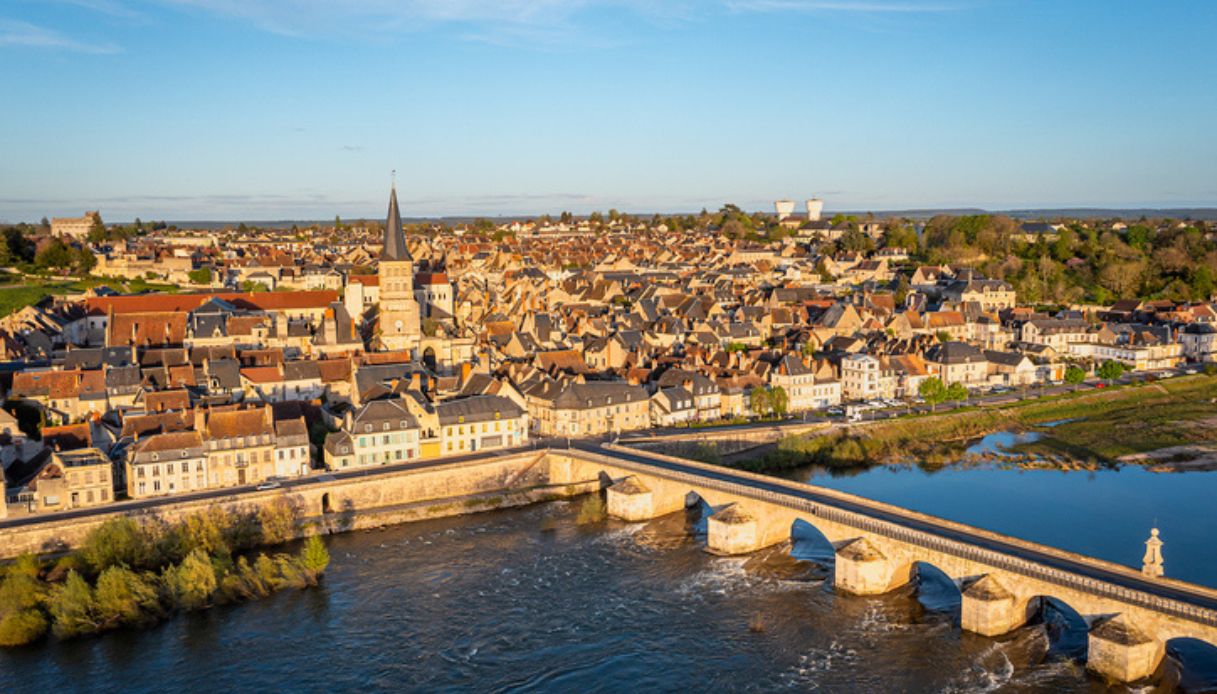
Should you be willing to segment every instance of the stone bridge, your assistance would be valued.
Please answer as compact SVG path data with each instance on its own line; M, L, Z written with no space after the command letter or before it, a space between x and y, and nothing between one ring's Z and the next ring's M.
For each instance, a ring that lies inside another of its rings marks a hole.
M1217 590L1164 578L1153 578L1127 567L1033 543L824 488L707 465L608 444L598 449L590 446L549 452L550 484L585 484L597 480L606 491L608 513L624 521L644 521L684 509L693 493L715 509L708 521L708 550L724 554L744 554L789 540L796 521L803 521L817 529L835 547L834 588L855 595L883 594L917 579L920 565L931 565L950 577L961 590L961 628L986 636L997 636L1019 627L1035 616L1046 597L1065 603L1085 619L1089 627L1087 668L1110 681L1131 682L1148 678L1157 671L1169 640L1190 638L1217 645Z

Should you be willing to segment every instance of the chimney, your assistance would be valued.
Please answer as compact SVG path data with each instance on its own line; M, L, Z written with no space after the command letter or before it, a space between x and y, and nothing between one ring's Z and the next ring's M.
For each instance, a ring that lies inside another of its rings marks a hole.
M462 388L468 381L472 372L472 365L470 362L466 361L461 363L460 380L460 384Z
M200 406L194 409L194 427L200 434L204 434L206 430L206 409Z
M412 390L421 392L421 373L417 371L411 373L410 378L410 385L409 389Z

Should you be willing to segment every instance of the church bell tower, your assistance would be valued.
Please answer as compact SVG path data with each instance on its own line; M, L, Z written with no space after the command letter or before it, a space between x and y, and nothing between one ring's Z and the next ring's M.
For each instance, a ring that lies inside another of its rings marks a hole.
M419 345L421 328L418 305L414 293L413 259L408 250L400 216L394 182L391 191L384 236L384 245L380 257L378 271L379 295L379 339L382 350L409 350L414 357Z

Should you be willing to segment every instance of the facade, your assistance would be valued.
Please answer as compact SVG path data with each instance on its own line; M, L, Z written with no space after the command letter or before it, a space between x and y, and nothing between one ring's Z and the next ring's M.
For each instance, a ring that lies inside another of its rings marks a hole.
M16 489L10 489L7 493L7 503L24 506L28 511L36 513L92 507L109 503L114 500L113 464L98 448L85 448L76 450L52 453L49 459L30 480Z
M560 389L556 388L544 393L529 396L530 411L534 413L533 430L543 437L555 436L566 437L596 436L648 428L650 424L649 397L645 388L618 382L591 382L587 383L571 383Z
M247 409L238 409L234 407L213 408L196 412L196 431L200 432L207 450L206 468L209 475L208 483L212 488L258 484L276 476L275 453L276 446L273 414L270 407L263 406Z
M365 403L357 412L349 413L342 431L329 435L325 445L325 463L327 468L333 470L354 467L364 467L392 464L417 460L420 456L420 429L418 423L401 399L382 399Z
M161 433L143 438L134 443L128 453L126 464L126 489L128 498L137 499L191 492L208 488L207 450L198 431Z
M70 218L52 218L51 223L51 235L57 237L62 237L79 240L83 240L87 238L94 225L101 221L98 211L88 211L82 217Z
M984 353L976 347L966 343L952 341L937 345L927 351L925 359L930 371L946 385L958 383L968 386L978 385L987 381L989 365Z
M441 455L448 455L521 446L528 439L528 416L526 410L508 398L495 395L478 395L437 403L436 408L440 430Z

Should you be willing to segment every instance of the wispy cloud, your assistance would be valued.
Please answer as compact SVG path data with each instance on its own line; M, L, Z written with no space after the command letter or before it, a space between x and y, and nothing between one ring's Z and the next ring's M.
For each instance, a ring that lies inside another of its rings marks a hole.
M119 47L110 43L98 44L76 40L54 30L23 21L0 18L0 48L11 47L69 51L74 52L96 54L112 54L122 51Z
M931 13L955 11L963 8L961 4L916 2L849 0L727 0L726 5L731 10L741 12L832 12L855 13Z

